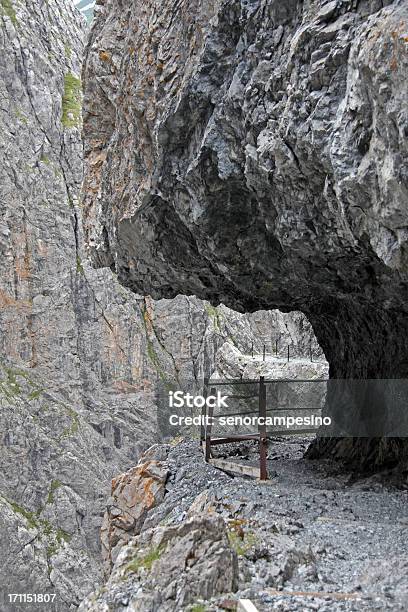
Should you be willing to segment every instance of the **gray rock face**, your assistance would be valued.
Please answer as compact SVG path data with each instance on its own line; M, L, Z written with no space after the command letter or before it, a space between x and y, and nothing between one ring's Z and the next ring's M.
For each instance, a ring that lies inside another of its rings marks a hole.
M227 342L217 351L216 360L216 368L212 379L216 378L237 380L241 378L248 380L257 380L261 376L267 379L277 380L282 379L294 380L299 379L307 380L324 379L328 379L328 365L326 361L312 361L310 359L300 359L296 357L292 357L289 361L283 357L276 357L273 355L266 355L264 361L261 355L253 357L250 355L244 355L234 346Z
M99 435L75 405L70 404L63 395L45 389L43 381L31 371L7 367L0 367L0 420L1 426L0 469L0 549L2 561L0 568L1 595L4 599L2 610L20 610L22 605L13 606L6 598L7 593L56 593L56 599L51 609L64 612L75 608L81 600L101 578L99 532L110 478L125 463L125 457Z
M98 532L108 479L130 459L132 442L123 453L95 429L104 421L113 423L106 410L104 420L96 409L90 420L85 419L86 393L93 388L84 378L84 362L88 361L91 381L93 348L86 348L86 333L95 333L96 327L85 333L87 322L101 317L81 260L79 220L76 197L81 175L79 127L80 123L80 58L82 47L81 25L71 4L59 0L43 3L28 0L24 3L3 2L0 9L1 44L0 64L1 130L0 199L1 203L0 244L1 273L0 286L0 441L1 558L0 581L3 598L7 592L53 592L57 595L52 609L60 611L74 609L100 575ZM103 346L108 335L99 323L99 344ZM12 612L18 608L5 599L0 606Z
M85 71L85 147L87 166L85 185L85 227L94 262L114 268L121 282L133 290L151 294L156 298L186 292L245 311L275 308L297 310L306 313L328 358L333 377L398 377L407 375L407 205L408 197L407 156L407 4L399 0L382 2L374 0L241 2L205 1L183 3L183 11L175 0L145 3L105 0L88 44Z
M82 210L78 200L82 171L80 66L85 25L69 1L0 2L1 51L0 56L0 120L2 128L0 139L0 262L0 465L1 545L0 584L4 592L56 592L55 610L72 610L102 576L99 534L112 477L135 465L142 450L158 439L155 389L157 381L200 380L213 371L217 349L232 336L243 347L255 342L256 329L245 318L225 310L216 310L194 298L179 297L171 301L154 302L123 289L110 270L93 270L87 262L82 243ZM299 324L305 343L308 332Z
M203 462L203 455L197 443L182 442L175 445L155 445L144 454L136 467L112 480L112 497L108 504L102 535L103 542L108 532L117 544L106 583L82 602L79 609L85 611L109 610L173 611L194 609L197 600L207 600L217 595L235 591L238 583L238 565L237 554L231 546L226 523L214 510L212 496L205 498L207 487L220 488L231 480L224 473ZM136 510L129 512L130 506Z
M80 611L119 610L137 610L141 612L154 612L158 610L165 612L174 612L185 610L199 599L207 600L212 597L227 592L235 591L237 587L238 563L236 554L229 545L225 523L220 516L208 515L196 515L179 525L161 527L145 531L121 550L111 575L105 587L105 593L92 595L79 606Z

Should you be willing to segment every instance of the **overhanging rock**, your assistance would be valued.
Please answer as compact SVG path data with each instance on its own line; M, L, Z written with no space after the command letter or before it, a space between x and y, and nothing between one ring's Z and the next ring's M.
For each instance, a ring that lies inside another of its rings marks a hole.
M105 1L88 45L85 69L85 129L87 170L84 189L85 223L88 242L96 265L111 265L124 285L157 298L189 293L245 311L276 308L307 313L330 364L331 377L399 378L408 375L407 310L408 111L407 107L408 81L407 5L403 2L260 2L180 2L172 1L139 3Z

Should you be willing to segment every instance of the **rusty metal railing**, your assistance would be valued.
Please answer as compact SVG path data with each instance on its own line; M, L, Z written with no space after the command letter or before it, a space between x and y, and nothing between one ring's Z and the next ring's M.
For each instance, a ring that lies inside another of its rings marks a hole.
M318 427L308 428L302 427L292 430L287 428L268 431L266 420L267 412L273 413L282 412L320 411L324 402L326 380L294 380L290 379L278 380L267 380L262 376L257 380L240 380L206 381L206 397L215 396L219 387L233 387L234 393L223 395L230 400L239 400L240 408L244 402L243 411L214 414L214 407L205 404L202 409L200 438L206 462L213 462L212 449L215 446L237 442L257 440L259 445L259 480L268 480L267 458L268 450L268 438L279 435L307 434L316 433ZM214 435L213 429L215 418L228 417L257 414L258 418L258 431L225 435ZM312 406L292 405L287 405L283 407L279 405L279 393L276 386L285 384L289 386L311 384L321 386L309 397L305 398L305 405L312 400ZM275 397L273 406L268 407L267 396L267 385L274 385ZM245 407L247 403L254 405L254 400L257 404L256 408ZM249 389L249 394L244 392Z

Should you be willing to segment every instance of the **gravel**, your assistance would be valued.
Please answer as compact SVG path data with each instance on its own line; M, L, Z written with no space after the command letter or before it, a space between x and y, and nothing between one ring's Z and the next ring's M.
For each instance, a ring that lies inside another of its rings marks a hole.
M408 529L407 489L389 486L386 474L364 477L345 471L339 464L306 460L302 457L312 438L287 437L270 440L268 467L273 478L265 483L247 478L230 476L204 463L197 442L182 442L170 450L168 458L173 476L160 513L163 518L172 506L172 520L182 520L192 500L205 489L213 510L221 514L229 526L241 525L241 533L231 541L238 547L240 572L239 592L230 596L251 598L260 610L405 610L408 599L408 559L406 553ZM237 458L237 451L247 458L241 462L257 464L257 449L254 443L241 443L217 448L217 456ZM290 591L330 593L318 597L289 595ZM208 610L222 610L222 601L218 600L209 604ZM341 598L349 594L353 599L337 599L334 593Z

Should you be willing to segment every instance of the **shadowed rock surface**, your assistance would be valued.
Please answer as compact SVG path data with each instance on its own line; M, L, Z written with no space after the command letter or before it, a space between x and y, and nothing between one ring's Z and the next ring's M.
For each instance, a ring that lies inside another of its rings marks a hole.
M307 315L330 364L332 378L398 378L408 376L407 311L408 95L408 9L405 1L337 0L226 2L222 0L143 2L105 0L88 43L85 70L85 228L94 263L114 269L123 285L158 298L185 292L244 311L263 309L299 310ZM387 460L387 445L359 440L350 454L350 447L328 441L314 452L367 458L367 465ZM406 445L391 441L388 447L391 461L405 457Z

